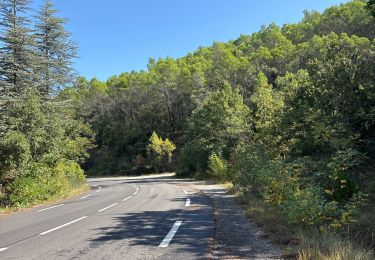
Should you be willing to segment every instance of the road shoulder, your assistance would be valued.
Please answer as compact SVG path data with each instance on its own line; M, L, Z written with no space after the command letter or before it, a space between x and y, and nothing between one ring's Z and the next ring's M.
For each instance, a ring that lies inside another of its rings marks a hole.
M211 254L211 259L280 259L281 255L281 248L262 237L262 231L246 217L244 211L237 203L235 199L235 195L229 194L227 190L220 185L204 184L201 182L197 182L193 184L194 188L200 190L210 197L214 208L215 231Z

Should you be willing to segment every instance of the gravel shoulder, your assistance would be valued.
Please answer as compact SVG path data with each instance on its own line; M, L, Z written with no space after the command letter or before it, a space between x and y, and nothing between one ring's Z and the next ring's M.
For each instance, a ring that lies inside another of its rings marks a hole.
M246 217L244 211L237 203L234 195L229 194L226 189L219 185L204 184L201 182L194 182L193 187L198 190L204 193L211 198L214 210L215 232L211 252L211 259L281 259L281 248L262 237L262 231Z

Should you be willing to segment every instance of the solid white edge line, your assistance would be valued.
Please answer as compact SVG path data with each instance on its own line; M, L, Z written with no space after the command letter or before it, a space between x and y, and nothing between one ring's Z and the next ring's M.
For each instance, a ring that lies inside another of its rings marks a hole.
M175 235L179 228L182 223L182 221L176 221L174 225L173 225L171 229L164 239L160 244L159 247L163 248L168 247L169 244Z
M189 198L187 199L186 200L185 206L188 207L190 206L191 202L191 200Z
M81 198L82 199L84 199L92 196L92 194L88 194L90 195L87 195Z
M58 205L57 205L46 208L38 210L37 211L37 212L41 212L44 211L58 207L62 206L65 204L60 204Z
M98 212L101 212L112 207L117 205L119 203L115 203L111 205L102 209L98 210Z
M84 219L88 217L89 216L85 216L83 217L82 217L67 223L57 227L41 233L38 235L45 235L49 233L62 228L69 225Z
M182 191L186 194L188 194L188 191L184 190Z
M0 248L0 252L7 250L9 248L4 247L6 248Z

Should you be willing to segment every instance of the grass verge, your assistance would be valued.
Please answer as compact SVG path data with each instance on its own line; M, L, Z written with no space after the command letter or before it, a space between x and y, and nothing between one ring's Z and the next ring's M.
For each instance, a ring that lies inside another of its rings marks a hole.
M31 204L17 206L11 207L0 207L0 216L12 213L29 209L35 207L52 204L60 201L72 198L81 194L89 190L89 185L87 184L83 184L83 185L77 188L73 189L61 196L56 196L49 198L49 199L42 202Z
M314 260L332 259L333 260L345 260L349 259L362 260L371 260L375 259L374 246L373 242L369 241L369 227L370 223L375 217L375 210L367 210L358 216L358 221L351 226L352 231L343 231L339 233L326 232L322 233L316 228L307 228L296 225L289 224L282 214L254 194L247 192L239 192L229 185L230 191L236 193L238 202L244 209L247 216L261 228L264 237L281 246L283 253L283 259ZM360 236L366 231L367 236ZM375 225L374 221L371 225Z

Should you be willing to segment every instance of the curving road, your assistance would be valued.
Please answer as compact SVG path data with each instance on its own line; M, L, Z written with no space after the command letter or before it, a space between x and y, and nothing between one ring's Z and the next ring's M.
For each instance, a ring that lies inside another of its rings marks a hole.
M212 211L212 207L208 198L204 195L189 188L186 182L174 178L170 175L142 178L113 178L89 179L91 191L79 197L52 205L36 208L6 216L0 217L0 259L207 259L210 255L209 251L214 229Z

